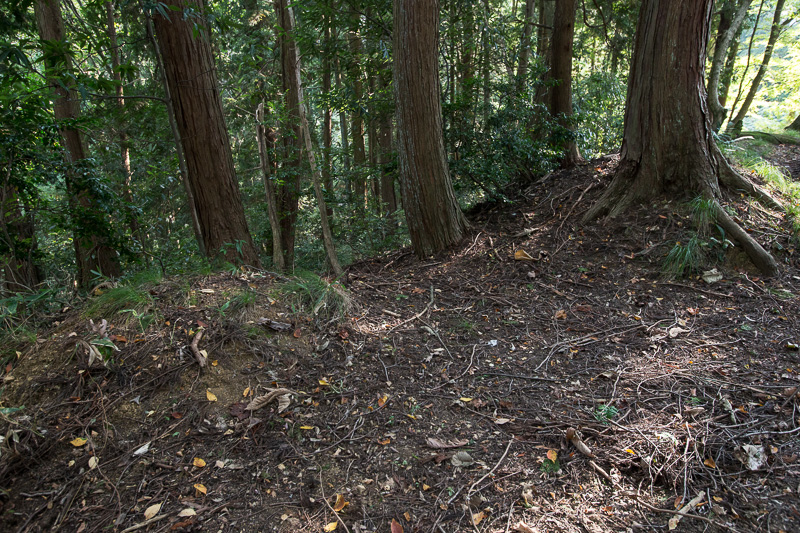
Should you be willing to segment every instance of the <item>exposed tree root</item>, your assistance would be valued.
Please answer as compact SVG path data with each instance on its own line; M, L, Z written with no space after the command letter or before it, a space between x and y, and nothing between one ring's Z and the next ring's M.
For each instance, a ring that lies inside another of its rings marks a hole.
M765 275L772 276L778 274L778 266L774 257L732 219L716 200L714 200L715 217L717 222L724 230L728 236L742 246L748 257L759 270Z
M743 192L754 198L767 207L781 212L785 211L785 207L772 196L767 191L756 185L751 181L734 170L722 154L718 152L717 159L719 166L718 176L721 183L731 190Z

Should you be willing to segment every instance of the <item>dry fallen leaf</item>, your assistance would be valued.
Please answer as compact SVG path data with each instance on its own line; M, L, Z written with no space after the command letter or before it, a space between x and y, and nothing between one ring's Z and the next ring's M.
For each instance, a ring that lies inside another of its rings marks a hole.
M324 526L323 531L327 533L334 531L338 526L338 522L331 522Z
M428 446L434 449L444 449L460 447L465 445L469 442L465 439L461 439L452 441L445 440L441 440L436 438L428 438L426 442Z
M344 496L341 494L337 494L336 499L336 501L333 507L333 511L337 512L341 511L345 506L349 505L349 502L345 501Z
M206 495L207 493L207 488L202 484L198 483L193 485L193 486L198 494Z
M80 447L84 445L88 442L86 438L79 437L74 439L69 443L75 447Z
M473 514L472 517L473 524L477 526L486 516L485 511L481 511Z
M512 529L520 533L536 533L538 532L523 522L521 521L514 525Z
M193 460L193 464L195 467L202 468L206 466L206 461L201 458L197 457L196 456Z
M217 400L217 398L215 394L214 394L209 390L206 391L206 396L209 402L216 402Z
M392 519L391 526L390 525L391 533L403 533L403 528L401 524L395 519Z
M95 456L91 456L88 462L89 469L91 470L95 469L98 465L98 458Z
M379 397L377 401L379 407L384 407L388 398L388 396L387 395L383 395Z
M714 460L712 459L714 458L709 458L707 459L702 463L710 468L716 468L716 465Z
M516 260L529 261L533 261L533 257L523 250L517 250L514 255L514 259Z
M560 320L566 319L567 318L567 314L565 310L561 309L555 313L554 318Z
M555 450L551 449L547 451L547 457L550 461L554 462L557 460L558 456L558 452Z
M162 504L161 503L157 504L154 504L147 507L144 513L145 520L148 520L156 516L159 512L161 508Z
M195 510L191 508L186 508L181 511L178 514L179 517L187 517L196 516L196 513L197 514Z

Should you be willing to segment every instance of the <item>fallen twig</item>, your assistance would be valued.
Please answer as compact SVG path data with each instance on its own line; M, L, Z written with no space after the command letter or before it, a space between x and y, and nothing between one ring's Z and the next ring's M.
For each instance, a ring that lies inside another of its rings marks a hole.
M200 367L202 368L207 365L207 357L201 353L198 347L199 342L203 335L203 329L199 329L190 345L193 354L197 360Z

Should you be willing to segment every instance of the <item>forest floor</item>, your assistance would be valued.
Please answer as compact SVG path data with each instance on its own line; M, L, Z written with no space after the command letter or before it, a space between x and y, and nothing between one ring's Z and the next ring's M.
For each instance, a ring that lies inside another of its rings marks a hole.
M492 532L730 531L800 531L800 270L789 222L740 197L730 198L740 220L777 254L780 276L763 280L734 249L725 251L717 279L664 280L661 271L665 255L693 226L687 205L665 202L637 209L615 220L583 226L579 218L609 182L615 162L595 162L573 171L548 175L505 204L479 206L469 214L472 231L456 251L419 261L406 249L350 266L346 292L307 280L294 283L260 270L165 280L149 288L149 309L106 316L67 308L5 371L0 479L3 531L93 531ZM295 295L324 294L300 311ZM110 357L89 362L87 345Z

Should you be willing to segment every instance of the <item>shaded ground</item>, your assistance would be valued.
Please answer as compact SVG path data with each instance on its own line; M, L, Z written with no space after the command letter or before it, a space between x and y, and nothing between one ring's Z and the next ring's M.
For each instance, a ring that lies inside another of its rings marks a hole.
M580 227L577 220L611 178L609 164L596 162L575 172L551 175L523 191L513 204L480 207L471 213L472 234L456 252L419 262L407 250L353 265L347 274L352 306L342 322L324 318L331 308L299 313L282 280L260 271L163 282L151 291L156 319L142 334L138 321L109 316L108 338L120 349L109 368L72 347L77 339L98 340L86 317L70 310L28 349L7 377L2 407L26 407L6 417L0 471L4 531L324 531L391 531L450 532L666 530L676 511L695 497L696 508L677 525L677 531L800 531L800 451L798 295L800 288L797 255L782 217L751 204L738 204L737 214L778 257L782 272L776 279L760 279L734 250L709 250L726 256L722 280L665 282L660 274L664 256L692 225L686 207L675 204L652 205L605 224ZM245 405L276 386L296 392L281 413L277 399L252 412ZM202 326L204 334L197 343L210 363L202 370L190 345ZM312 289L310 282L294 289L299 295Z

